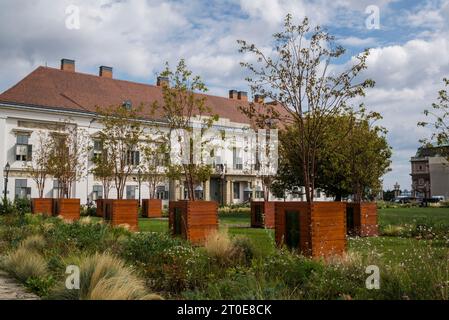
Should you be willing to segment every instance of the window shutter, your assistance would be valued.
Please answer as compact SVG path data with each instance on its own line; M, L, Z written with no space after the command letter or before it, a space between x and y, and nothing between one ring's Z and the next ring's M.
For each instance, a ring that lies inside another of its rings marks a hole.
M136 165L139 165L140 163L140 152L138 151L136 151Z
M129 165L131 164L131 152L128 150L126 154L126 164Z
M27 145L27 161L32 161L32 145Z

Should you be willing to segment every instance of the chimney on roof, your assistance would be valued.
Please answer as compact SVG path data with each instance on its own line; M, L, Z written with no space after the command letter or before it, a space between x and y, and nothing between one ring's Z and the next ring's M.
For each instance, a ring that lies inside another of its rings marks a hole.
M111 67L104 66L100 66L99 71L99 76L101 77L108 78L112 78L113 76L113 68Z
M61 70L71 72L75 72L75 62L74 60L66 59L62 59L61 62Z
M236 99L238 98L238 94L237 90L229 90L229 99Z
M169 86L169 78L167 77L158 76L157 79L157 86L160 87L165 86Z
M254 97L254 102L257 103L263 104L264 102L264 96L257 94Z
M243 91L239 91L238 94L238 100L247 101L248 101L248 97L247 92Z

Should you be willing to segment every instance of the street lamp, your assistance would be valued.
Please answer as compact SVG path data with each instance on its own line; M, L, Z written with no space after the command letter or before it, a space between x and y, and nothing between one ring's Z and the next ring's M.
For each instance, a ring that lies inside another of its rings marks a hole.
M244 194L248 195L248 201L251 201L252 197L252 191L253 191L249 184L248 184L246 188L244 188Z
M195 197L202 200L204 196L203 193L204 190L202 186L200 185L199 185L195 188L194 192L195 190Z
M5 165L4 170L4 182L5 180L4 187L4 205L6 205L7 201L7 190L8 178L10 170L10 166L9 162Z

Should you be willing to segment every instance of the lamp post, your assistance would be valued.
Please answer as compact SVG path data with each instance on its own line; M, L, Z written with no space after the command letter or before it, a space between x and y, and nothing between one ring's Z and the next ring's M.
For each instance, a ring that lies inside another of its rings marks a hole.
M244 194L247 194L248 196L248 201L250 202L252 198L252 191L253 191L249 184L249 182L246 188L244 188Z
M196 194L195 193L195 198L197 198L201 200L203 200L203 192L204 190L202 186L200 185L199 185L194 189L196 190L194 190Z
M10 170L10 166L9 162L5 165L4 170L4 200L3 198L5 207L6 206L7 200L7 187L9 174Z

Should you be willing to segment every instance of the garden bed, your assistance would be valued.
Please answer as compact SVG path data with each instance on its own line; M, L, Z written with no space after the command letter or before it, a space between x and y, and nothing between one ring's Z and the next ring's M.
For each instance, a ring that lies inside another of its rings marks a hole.
M263 201L251 201L251 228L274 228L275 224L275 202Z
M280 246L286 245L288 248L296 250L307 256L318 257L326 257L343 254L346 249L346 204L339 202L314 202L312 205L305 202L276 202L275 210L276 224L275 229L276 243Z
M377 207L376 203L347 203L346 211L347 227L347 233L350 235L360 236L364 237L369 236L378 236L378 222Z
M158 218L162 217L162 200L158 199L143 199L142 202L142 217L151 218Z
M182 201L170 201L169 206L169 225L170 231L173 236L179 236L184 239L188 240L195 244L199 244L203 243L210 232L218 229L218 207L216 201L190 201L184 200Z
M138 200L109 200L103 200L104 212L104 219L113 226L127 226L130 230L134 231L138 231Z
M395 299L448 299L445 285L449 280L447 270L447 258L449 254L449 243L445 240L418 240L414 238L388 237L350 238L346 255L325 262L307 258L289 251L276 249L272 236L273 230L250 228L250 216L246 214L225 214L220 216L221 231L227 230L231 237L231 244L239 248L245 256L230 254L226 241L219 246L196 247L179 238L168 235L168 221L156 219L140 219L142 233L127 232L124 228L114 228L97 218L84 218L69 224L58 218L16 213L0 217L0 255L18 257L9 272L31 290L43 298L60 299L99 299L99 296L65 290L66 268L69 264L105 265L109 268L127 269L118 275L140 277L146 284L146 291L157 293L168 299ZM380 223L399 221L409 223L422 214L431 215L432 210L400 212L401 220L394 216L394 212L380 210ZM380 267L381 285L379 290L369 290L365 288L366 268L369 264ZM102 290L103 299L118 294L120 290ZM436 209L435 214L441 214L441 219L447 219L446 213ZM227 227L237 221L244 227ZM21 257L16 252L21 248L27 249ZM141 282L132 281L132 285L139 286ZM245 240L246 236L251 240L252 246Z
M53 199L51 198L33 198L31 201L31 210L33 214L41 214L45 215L50 216L53 214Z
M76 220L80 219L80 199L53 199L53 214L54 216L58 216L64 219L73 221Z

